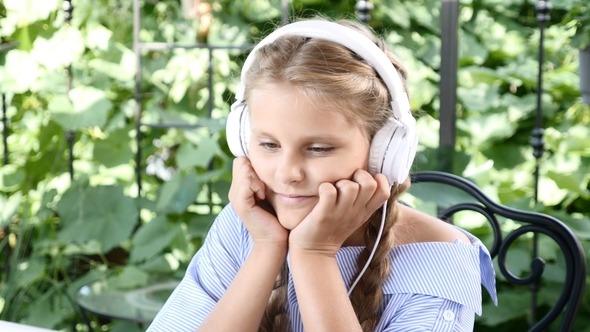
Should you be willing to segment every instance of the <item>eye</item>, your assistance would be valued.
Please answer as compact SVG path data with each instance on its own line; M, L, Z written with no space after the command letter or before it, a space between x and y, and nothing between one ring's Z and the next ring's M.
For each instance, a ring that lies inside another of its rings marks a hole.
M262 142L258 145L267 150L273 151L279 148L279 145L275 143L269 142Z
M318 154L320 155L325 154L333 150L335 148L331 147L321 147L313 146L308 148L308 151L314 154Z

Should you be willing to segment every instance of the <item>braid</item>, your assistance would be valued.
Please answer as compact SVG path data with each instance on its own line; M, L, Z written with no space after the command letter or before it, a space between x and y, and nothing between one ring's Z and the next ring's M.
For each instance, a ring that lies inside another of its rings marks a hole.
M291 326L289 316L285 306L287 302L288 292L288 279L289 273L287 263L285 261L276 280L275 287L272 292L261 322L258 332L291 331Z
M366 271L353 291L351 295L351 302L364 332L369 332L374 330L380 318L383 301L383 294L381 286L389 276L391 269L391 263L389 258L389 254L395 243L395 235L393 231L393 227L397 221L399 212L397 206L397 200L401 194L407 190L409 186L409 181L400 185L396 184L393 186L387 208L388 214L385 219L385 223L381 239L377 247L375 254ZM382 209L379 209L370 217L367 226L365 237L366 247L361 253L357 261L359 271L364 267L375 243L382 217Z

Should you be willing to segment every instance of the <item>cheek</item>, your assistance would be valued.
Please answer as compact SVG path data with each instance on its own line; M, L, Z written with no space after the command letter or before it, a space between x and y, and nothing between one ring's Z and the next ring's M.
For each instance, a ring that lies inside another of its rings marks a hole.
M272 167L270 163L263 158L262 158L258 155L254 154L250 154L249 159L250 157L250 162L254 171L264 183L266 178L267 179L269 174L270 174Z
M333 183L339 180L344 179L351 179L355 171L359 169L367 169L366 164L365 158L361 158L355 159L348 158L336 161L333 161L328 164L315 168L314 172L308 172L309 176L315 179L319 183L324 182L328 182Z

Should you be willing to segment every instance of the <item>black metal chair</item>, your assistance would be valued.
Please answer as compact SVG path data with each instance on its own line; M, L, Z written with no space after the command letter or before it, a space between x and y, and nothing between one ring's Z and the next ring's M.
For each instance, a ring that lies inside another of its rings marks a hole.
M415 203L434 202L430 205L430 212L437 214L440 219L452 222L451 217L462 211L472 211L482 215L491 225L493 239L487 245L493 259L497 259L499 269L508 282L517 285L528 285L534 290L541 280L545 266L545 261L534 252L530 267L531 271L527 277L521 277L513 274L507 266L506 259L509 249L519 237L527 233L544 234L557 243L563 253L566 269L563 287L557 300L547 313L532 326L529 331L545 331L550 324L556 321L562 315L559 331L572 331L576 315L583 295L586 275L586 266L584 252L578 239L568 227L561 221L548 215L511 208L495 202L473 183L456 175L440 172L429 171L416 173L411 175L413 185L408 193L410 200L403 200L413 206L411 200L416 198ZM510 220L517 222L520 226L503 235L499 220ZM536 304L533 296L533 311ZM497 305L502 306L502 302Z

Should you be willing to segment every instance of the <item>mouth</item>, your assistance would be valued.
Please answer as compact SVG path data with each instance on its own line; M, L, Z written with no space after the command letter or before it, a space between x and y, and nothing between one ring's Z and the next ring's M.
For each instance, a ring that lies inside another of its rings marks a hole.
M295 205L299 204L304 203L312 199L315 196L307 195L287 194L275 193L276 196L279 201L284 204L289 205Z

